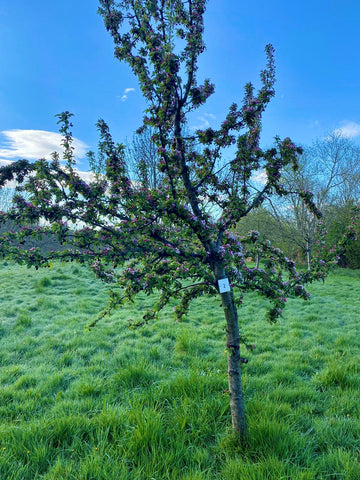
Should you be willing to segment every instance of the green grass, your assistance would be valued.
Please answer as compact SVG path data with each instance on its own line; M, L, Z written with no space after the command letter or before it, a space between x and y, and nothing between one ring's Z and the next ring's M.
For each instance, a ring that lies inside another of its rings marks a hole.
M151 299L143 297L134 305L117 312L89 332L84 328L106 304L106 288L84 268L73 265L55 265L53 270L34 271L9 264L0 266L0 480L163 480L197 480L212 479L235 480L287 479L292 480L330 479L355 480L360 479L360 348L359 331L360 309L360 271L338 271L324 284L313 285L311 302L290 300L279 325L271 326L264 321L266 302L250 294L246 306L239 311L241 327L251 343L258 345L243 370L244 388L250 439L245 450L240 447L231 432L227 387L224 321L219 301L204 299L193 304L188 321L175 323L170 309L158 321L137 329L128 329L128 319L138 319L151 303Z

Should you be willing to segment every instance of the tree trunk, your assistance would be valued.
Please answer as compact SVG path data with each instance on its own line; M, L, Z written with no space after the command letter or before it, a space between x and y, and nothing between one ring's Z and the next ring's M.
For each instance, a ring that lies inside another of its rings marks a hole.
M307 263L307 267L309 272L311 271L311 244L309 239L307 239L306 244Z
M241 378L240 342L237 310L234 302L233 293L229 291L220 294L226 321L226 343L228 354L228 380L230 400L230 407L232 418L232 424L234 432L239 434L242 442L246 440L246 424L243 397ZM216 282L226 277L223 266L216 266L215 271Z

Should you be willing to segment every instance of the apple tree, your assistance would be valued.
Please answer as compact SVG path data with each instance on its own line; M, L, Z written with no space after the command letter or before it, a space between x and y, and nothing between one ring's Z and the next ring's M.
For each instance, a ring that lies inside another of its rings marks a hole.
M21 160L0 168L0 186L15 180L20 191L11 209L0 214L0 221L13 220L23 227L3 234L0 241L0 253L28 266L46 267L54 260L88 263L97 276L111 285L108 310L134 299L141 292L158 295L152 309L144 313L144 321L150 321L171 301L176 302L175 313L178 320L187 314L191 301L201 296L220 297L226 323L226 344L228 355L228 381L233 430L245 440L246 430L240 367L246 361L240 354L241 343L250 348L239 331L238 310L246 291L255 291L269 299L268 319L273 323L281 313L288 295L308 299L305 284L325 276L328 267L336 262L336 250L326 259L314 258L311 272L297 272L294 263L254 231L245 236L236 235L235 226L247 215L271 196L285 196L289 194L281 181L282 170L289 167L297 169L297 158L301 151L289 138L275 138L274 147L264 150L260 145L262 114L274 94L275 72L273 46L266 45L267 65L260 74L261 86L257 91L251 82L246 84L242 104L233 103L221 125L189 134L185 124L189 115L205 103L214 92L214 86L209 79L198 79L198 59L205 49L203 35L206 0L100 0L99 12L114 42L116 59L127 63L137 78L147 105L140 131L150 127L153 133L151 140L155 144L160 182L151 182L140 163L137 181L132 181L125 160L124 146L114 142L105 120L98 121L99 139L98 154L88 154L93 173L91 181L85 182L76 169L72 146L71 115L68 111L58 115L64 150L62 159L55 153L50 160L27 161ZM45 252L36 247L25 249L27 237L40 237L50 233L57 236L63 248ZM314 216L320 216L309 191L299 190L298 195ZM257 172L265 172L263 184L257 190L252 187L252 177ZM245 260L261 253L262 268L251 267Z

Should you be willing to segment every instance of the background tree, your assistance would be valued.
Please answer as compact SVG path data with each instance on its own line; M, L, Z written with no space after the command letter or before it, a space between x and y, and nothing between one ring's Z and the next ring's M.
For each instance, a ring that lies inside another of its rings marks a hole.
M324 208L330 204L342 205L354 201L359 201L360 195L360 148L353 142L339 133L334 131L325 138L317 141L310 147L309 152L317 179L315 194L321 204Z
M262 113L274 94L275 73L272 46L266 46L267 66L261 73L261 87L257 92L251 83L246 84L243 105L232 104L225 119L218 129L197 130L191 139L184 135L186 116L203 104L215 89L209 80L197 81L197 61L205 47L202 38L205 0L126 0L118 2L101 0L99 11L115 43L115 55L119 60L127 62L136 76L148 106L144 118L144 128L151 127L156 131L151 138L157 148L158 168L164 177L160 186L152 186L144 176L139 183L132 182L125 162L124 146L114 143L104 120L98 121L100 135L98 160L104 167L104 175L99 171L88 184L76 173L72 147L71 116L68 111L59 115L64 151L65 167L55 155L51 161L40 160L33 163L21 160L0 170L0 186L8 181L28 179L24 188L31 194L31 201L26 201L20 196L15 198L16 205L9 213L0 215L3 220L10 218L24 225L33 225L43 218L48 222L35 229L25 226L17 233L5 234L1 241L1 253L30 266L47 266L53 260L88 262L99 277L112 284L108 309L134 299L139 292L158 293L158 302L144 316L144 321L152 320L170 300L176 301L175 314L179 320L187 313L192 300L203 295L220 296L225 316L230 404L233 428L245 440L246 428L241 381L240 343L246 341L239 331L237 305L241 304L246 291L256 291L270 299L269 320L274 322L281 313L288 294L308 299L304 284L323 277L329 264L315 258L312 273L298 273L293 262L266 241L260 241L255 231L243 237L232 232L238 222L272 195L284 196L288 194L281 181L282 169L290 167L297 169L297 157L301 150L289 139L276 139L274 148L262 150L259 145ZM66 250L43 253L38 248L27 250L14 245L14 241L50 232L56 234L60 242L69 246ZM218 165L223 152L230 146L236 146L236 152L226 166L232 175L231 182L219 174ZM252 173L263 170L267 173L266 182L258 192L251 188ZM263 268L248 268L246 258L260 252L265 264ZM310 193L302 190L297 193L313 213L319 215ZM218 212L216 221L208 212L209 201Z
M150 126L140 132L136 132L133 137L131 142L126 146L125 153L125 161L130 177L132 177L135 182L146 183L148 184L149 188L158 188L161 184L164 177L163 173L158 170L158 149L152 138L152 137L155 132Z
M284 234L285 226L279 222L277 218L272 214L269 205L263 205L252 210L247 216L242 218L235 229L241 236L245 236L248 232L253 231L259 232L259 238L265 239L271 242L271 244L285 252L291 258L295 258L297 252L290 248L287 239L287 235ZM256 258L254 260L259 268L260 255Z
M355 203L351 201L341 205L335 205L327 207L325 213L325 222L328 233L326 237L326 246L329 251L333 247L331 246L337 243L343 234L345 226L349 224L353 215ZM360 245L359 236L360 234L359 225L356 225L356 236L357 238L348 243L348 244L340 256L339 262L339 266L347 268L358 269L360 268Z

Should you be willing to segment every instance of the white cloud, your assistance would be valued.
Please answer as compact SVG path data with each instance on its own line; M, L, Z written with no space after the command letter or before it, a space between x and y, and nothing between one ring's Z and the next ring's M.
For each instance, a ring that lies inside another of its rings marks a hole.
M16 159L20 158L31 159L38 159L48 157L52 152L57 152L61 155L63 151L61 144L63 137L58 133L40 130L7 130L0 133L5 137L5 141L0 144L0 156L2 163L8 159ZM77 138L73 138L74 154L76 158L83 158L88 148L86 144Z
M267 182L268 178L265 170L262 170L258 172L251 177L253 181L262 185L265 185Z
M216 116L214 114L210 113L204 113L203 115L199 116L197 116L197 120L198 124L190 127L192 130L196 130L200 129L201 130L209 128L211 120L215 120L216 118Z
M352 121L348 121L346 122L342 122L343 124L342 126L334 130L334 133L342 136L348 138L352 138L359 137L360 135L360 123L357 123Z
M135 90L135 88L126 88L124 91L123 95L120 98L122 102L126 101L128 97L128 93L136 91Z
M76 173L87 183L89 183L95 180L95 176L93 172L91 171L86 171L76 170Z

